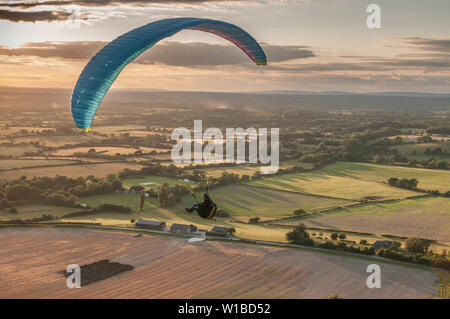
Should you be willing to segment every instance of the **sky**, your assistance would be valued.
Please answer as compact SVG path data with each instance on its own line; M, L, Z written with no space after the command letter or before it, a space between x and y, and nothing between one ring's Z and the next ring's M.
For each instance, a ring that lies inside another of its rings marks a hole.
M162 19L176 17L197 17L217 19L235 24L246 30L262 45L268 60L268 66L256 66L236 47L217 36L193 30L183 31L151 48L126 67L114 84L113 89L205 91L273 91L277 90L375 92L388 91L450 93L450 1L446 0L246 0L0 0L0 86L58 88L73 88L82 69L93 55L111 40L132 29ZM366 11L368 4L377 4L380 9L380 28L368 28L366 21L369 15Z

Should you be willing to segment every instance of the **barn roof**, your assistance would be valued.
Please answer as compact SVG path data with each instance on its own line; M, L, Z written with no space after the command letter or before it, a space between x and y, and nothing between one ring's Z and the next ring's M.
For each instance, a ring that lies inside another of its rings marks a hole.
M225 233L229 230L225 227L219 226L215 226L210 230L213 232L218 232Z
M136 224L142 225L153 226L158 226L165 225L165 222L149 220L143 220L141 219L137 221Z

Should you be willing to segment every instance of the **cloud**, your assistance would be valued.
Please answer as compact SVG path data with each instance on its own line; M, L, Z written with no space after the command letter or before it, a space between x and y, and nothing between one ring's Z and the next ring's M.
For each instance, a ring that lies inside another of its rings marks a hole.
M198 6L208 4L219 4L234 3L238 4L251 3L255 1L239 0L54 0L32 1L19 0L19 1L0 1L0 8L6 8L0 10L0 20L7 20L13 22L36 22L41 21L45 22L60 21L65 20L70 14L66 9L73 6L86 7L97 7L103 9L109 9L121 5L136 7L137 12L140 12L138 8L155 5L183 5ZM90 11L92 14L84 14L83 20L94 20L105 17L104 14L97 16ZM35 8L46 7L42 11ZM27 9L35 9L32 11L27 11Z
M4 10L0 9L0 20L5 20L13 22L32 22L43 21L47 22L68 20L67 19L70 15L70 13L62 11L18 11Z
M414 46L421 50L428 51L433 51L442 52L448 54L450 51L450 39L433 39L421 38L415 37L417 38L405 38L404 37L403 42L412 46Z
M98 41L75 41L73 42L50 42L30 43L26 43L20 47L14 48L10 48L6 46L0 46L0 55L7 56L31 56L45 58L55 58L81 60L91 58L100 48L107 44L106 42Z
M249 63L248 57L239 49L233 45L223 45L194 42L190 43L172 42L161 42L137 58L135 63L144 64L156 64L173 66L192 67L229 65L244 65ZM11 48L4 46L0 46L0 55L7 56L32 56L44 58L57 58L64 59L85 60L89 59L99 50L108 43L107 42L97 41L75 41L71 42L53 42L27 43L20 47L16 48ZM261 44L267 55L269 62L282 62L297 59L302 59L314 57L314 53L306 47L302 46L276 46L268 44Z
M14 7L23 9L32 8L40 6L64 6L68 5L91 6L110 6L123 5L140 6L144 6L148 4L190 4L192 5L199 4L225 2L247 2L244 0L45 0L41 1L18 1L0 2L0 7ZM253 1L246 1L251 2Z

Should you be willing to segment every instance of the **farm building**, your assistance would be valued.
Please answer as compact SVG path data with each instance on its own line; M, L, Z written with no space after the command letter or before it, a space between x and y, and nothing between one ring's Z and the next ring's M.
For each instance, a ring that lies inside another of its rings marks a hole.
M211 230L206 233L207 236L222 237L228 237L229 233L228 234L228 229L225 227L218 226L214 226Z
M219 226L215 226L210 230L213 232L223 233L227 233L228 231L229 230L225 227Z
M391 246L393 242L391 241L377 241L373 243L373 247L377 250L378 249L384 248L386 249L390 247L391 247Z
M148 220L143 220L141 219L137 221L135 225L138 227L140 227L154 230L163 231L165 230L166 224L165 222L156 221Z
M180 234L188 234L197 231L197 227L193 225L179 224L172 224L170 230L170 232Z

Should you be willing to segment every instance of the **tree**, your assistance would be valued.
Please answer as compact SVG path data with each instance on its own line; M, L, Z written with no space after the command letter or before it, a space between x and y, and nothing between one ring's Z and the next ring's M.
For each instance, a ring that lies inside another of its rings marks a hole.
M3 211L5 211L8 206L8 201L4 198L0 200L0 209Z
M338 236L340 240L342 240L346 239L346 234L341 232L341 234L340 232Z
M406 240L405 245L406 249L410 252L415 253L425 253L428 249L430 245L431 244L427 241L420 238L415 237L411 237Z
M400 251L401 246L401 242L397 241L393 241L390 247L390 249L398 251L399 249Z
M390 179L388 181L389 185L393 186L397 186L399 181L398 178L388 178Z
M23 199L28 199L28 196L30 191L30 187L26 185L16 185L9 187L7 190L6 196L8 200L13 201L17 201Z
M122 188L122 182L118 179L116 179L112 181L111 184L113 191L116 191Z
M231 234L234 234L236 231L237 230L233 227L229 227L228 229L227 227L227 232Z
M306 231L306 226L302 223L299 224L299 225L295 227L292 231L287 233L286 235L286 239L287 239L289 243L295 244L299 244L301 245L307 243L305 244L310 244L311 242L306 240L311 238L310 237L309 235ZM312 244L314 244L314 241L312 241Z
M438 163L437 166L438 169L448 169L448 163L444 161L442 161Z
M336 233L332 233L331 235L331 239L334 240L336 240L338 238L338 234Z
M408 180L408 185L410 189L416 189L417 186L419 182L416 178L412 178Z
M255 224L259 222L259 217L252 217L254 218L250 218L248 223L253 224Z
M136 221L133 217L131 220L130 218L130 223L134 224Z
M305 210L301 209L298 209L294 211L294 215L296 216L300 216L306 214Z
M140 192L140 210L142 211L144 206L145 200L145 192L144 190Z

